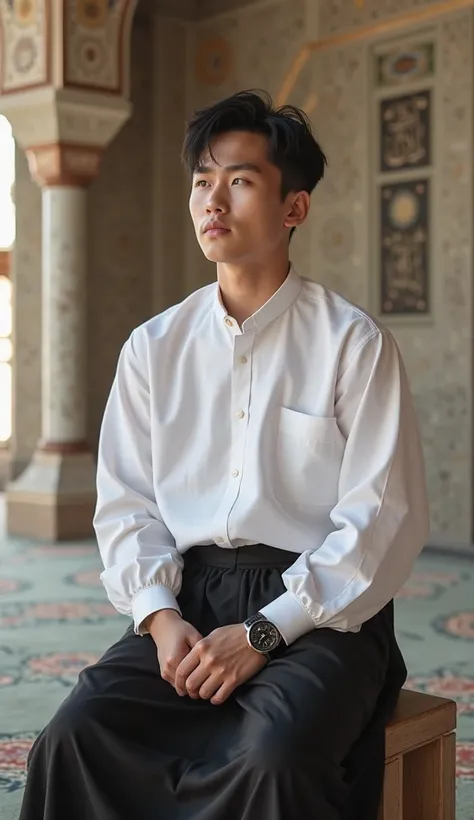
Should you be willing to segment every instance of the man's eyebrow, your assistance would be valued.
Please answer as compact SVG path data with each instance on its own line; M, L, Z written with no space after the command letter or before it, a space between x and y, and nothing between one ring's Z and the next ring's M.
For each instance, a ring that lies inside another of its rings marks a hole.
M233 172L240 171L249 171L262 174L262 168L256 164L252 163L244 162L246 163L240 163L227 166L223 167L225 171ZM194 172L196 174L203 173L201 174L212 173L214 168L207 166L203 164L199 164L196 168Z

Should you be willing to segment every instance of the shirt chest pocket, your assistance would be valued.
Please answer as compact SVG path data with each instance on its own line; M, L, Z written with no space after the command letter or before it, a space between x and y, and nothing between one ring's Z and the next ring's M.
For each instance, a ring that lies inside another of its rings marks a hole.
M338 499L338 486L340 469L344 452L345 440L334 417L316 417L281 407L278 425L275 482L275 494L282 505L296 508L309 512L316 507L325 506L334 506Z

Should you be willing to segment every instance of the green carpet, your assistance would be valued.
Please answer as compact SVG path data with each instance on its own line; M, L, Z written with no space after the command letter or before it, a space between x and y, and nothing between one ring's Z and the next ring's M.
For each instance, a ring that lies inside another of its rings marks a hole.
M128 620L115 612L107 600L98 577L100 564L96 548L92 542L58 546L37 544L23 540L0 539L0 820L17 820L24 781L25 760L31 743L72 687L81 668L94 662L125 629ZM411 687L454 698L458 704L458 799L457 820L474 820L474 563L463 559L424 555L419 561L410 581L397 600L396 615L398 637L407 662Z

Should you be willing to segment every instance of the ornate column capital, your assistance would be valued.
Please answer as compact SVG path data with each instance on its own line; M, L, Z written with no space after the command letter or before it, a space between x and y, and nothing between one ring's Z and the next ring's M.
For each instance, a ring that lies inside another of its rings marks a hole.
M131 114L129 95L130 32L137 0L0 0L0 113L4 113L10 121L15 138L27 153L33 176L41 184L86 184L98 171L101 152L118 132Z
M101 147L76 144L58 143L53 143L29 147L26 152L31 175L40 187L47 186L71 185L78 187L86 187L98 174L102 151Z

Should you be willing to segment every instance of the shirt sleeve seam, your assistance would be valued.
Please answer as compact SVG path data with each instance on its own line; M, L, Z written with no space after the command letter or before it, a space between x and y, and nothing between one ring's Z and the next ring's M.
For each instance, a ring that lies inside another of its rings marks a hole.
M342 377L346 374L352 365L356 357L360 350L364 347L374 338L379 335L383 335L382 331L378 328L375 328L365 335L362 340L358 343L353 351L347 364L343 372L339 376L337 380L339 382Z
M136 346L138 343L138 334L140 327L133 329L130 335L125 346L129 347L131 355L133 359L133 366L137 376L150 396L149 370L148 363L148 351L146 351L146 356L147 360L146 363L147 379L142 370L142 361L137 352Z

